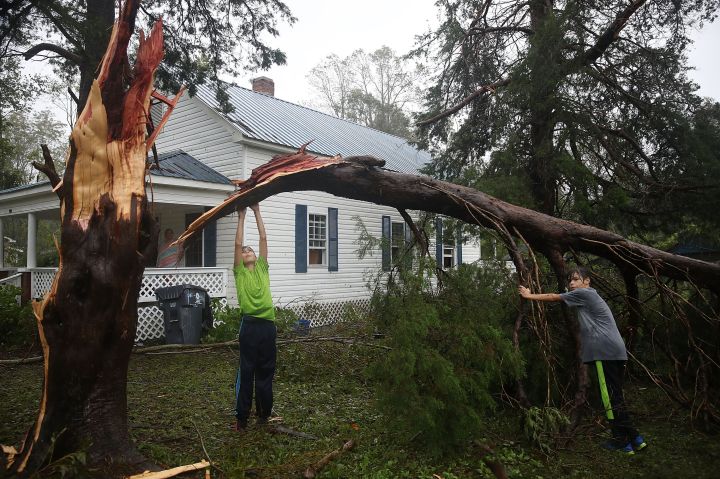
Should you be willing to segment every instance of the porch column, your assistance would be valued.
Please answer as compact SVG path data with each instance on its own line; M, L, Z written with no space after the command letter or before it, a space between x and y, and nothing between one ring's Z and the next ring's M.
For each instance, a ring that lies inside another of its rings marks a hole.
M0 216L0 268L4 268L4 233L3 224L3 220Z
M27 222L27 259L26 264L27 268L34 268L37 266L36 253L37 219L35 213L28 213Z

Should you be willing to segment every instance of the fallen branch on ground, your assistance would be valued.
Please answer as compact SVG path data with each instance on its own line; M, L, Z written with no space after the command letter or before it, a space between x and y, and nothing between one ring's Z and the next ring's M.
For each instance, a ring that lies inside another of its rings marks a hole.
M306 479L311 479L315 478L319 471L333 460L339 456L343 453L352 449L355 445L354 440L349 440L340 448L331 452L325 456L320 460L307 468L303 476Z
M211 466L207 460L203 460L197 463L178 467L162 471L154 472L144 472L144 473L130 476L126 479L164 479L176 476L186 472L205 469Z
M238 346L237 339L219 343L187 344L171 344L134 348L132 352L136 354L145 354L154 355L161 354L159 351L168 351L162 354L173 354L201 352L228 346ZM280 340L275 343L279 346L287 344L300 343L327 342L336 342L342 344L357 345L388 350L392 350L392 348L382 345L359 341L351 337L306 337ZM41 362L44 358L41 356L26 358L0 360L0 365L8 365Z

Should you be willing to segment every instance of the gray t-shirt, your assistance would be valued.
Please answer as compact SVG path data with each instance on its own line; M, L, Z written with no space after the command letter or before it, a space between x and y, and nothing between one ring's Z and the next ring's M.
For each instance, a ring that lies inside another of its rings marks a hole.
M619 332L611 311L606 303L593 288L579 288L560 295L566 305L577 310L577 315L580 329L581 343L581 355L583 363L598 360L627 360L627 354L624 342Z

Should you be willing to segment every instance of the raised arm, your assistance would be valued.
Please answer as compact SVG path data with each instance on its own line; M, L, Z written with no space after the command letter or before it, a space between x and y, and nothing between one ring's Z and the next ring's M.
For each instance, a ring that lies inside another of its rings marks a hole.
M258 230L259 238L259 256L265 258L267 261L268 257L267 236L263 220L261 215L260 210L259 204L255 204L250 207L254 213L256 220Z
M246 208L242 207L237 210L238 216L238 222L235 240L234 259L234 268L243 263L242 254L242 249L244 238L244 224L246 212Z
M558 302L562 301L562 297L558 294L554 293L540 293L534 294L527 288L523 286L519 286L519 292L522 297L526 299L533 300L549 302Z

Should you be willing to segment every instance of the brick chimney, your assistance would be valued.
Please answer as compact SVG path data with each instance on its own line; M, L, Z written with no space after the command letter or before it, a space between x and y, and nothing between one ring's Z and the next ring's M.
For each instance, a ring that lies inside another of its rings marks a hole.
M256 92L262 93L270 96L274 96L274 81L270 78L261 76L251 80L252 86L252 90Z

